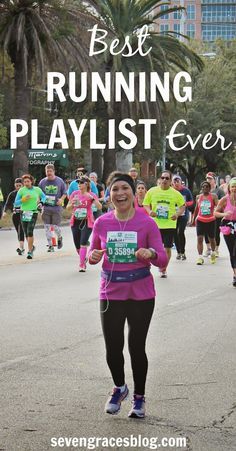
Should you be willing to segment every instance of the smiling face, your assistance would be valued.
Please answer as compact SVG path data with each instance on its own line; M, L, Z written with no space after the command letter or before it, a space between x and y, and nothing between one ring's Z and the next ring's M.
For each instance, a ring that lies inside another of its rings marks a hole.
M118 212L122 212L123 213L127 211L127 212L132 208L134 200L134 195L130 185L126 182L121 180L116 182L112 184L110 192L111 201Z
M210 189L211 189L209 185L207 184L209 183L205 183L203 184L202 185L202 191L204 195L208 195L210 193Z
M229 185L229 189L230 193L234 194L235 196L236 192L236 179L234 183L233 181L233 183Z

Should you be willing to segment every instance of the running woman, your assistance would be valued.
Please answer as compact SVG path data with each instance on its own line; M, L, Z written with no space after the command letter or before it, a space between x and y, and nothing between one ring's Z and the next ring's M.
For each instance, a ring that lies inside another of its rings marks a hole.
M103 333L105 341L107 361L115 386L105 406L105 412L114 415L120 411L122 401L127 398L129 391L125 381L123 348L124 344L124 330L126 319L129 327L128 342L134 381L134 394L129 417L141 418L145 417L145 387L148 364L145 348L147 335L154 308L155 296L154 282L150 270L151 264L160 267L166 266L167 259L158 227L153 220L141 212L135 209L134 205L135 195L135 186L133 180L128 174L118 173L110 180L110 196L115 209L100 217L95 222L89 256L89 264L95 264L103 260L102 267L100 290L100 310Z
M139 180L136 184L136 191L135 208L141 211L146 214L148 214L146 210L143 205L143 203L145 196L147 192L147 188L145 183L144 182Z
M14 183L15 189L14 191L10 192L7 198L4 208L3 212L3 216L6 216L8 210L12 211L12 221L14 225L16 232L17 232L18 244L16 251L20 256L24 254L25 249L24 248L24 233L21 221L20 208L21 207L14 207L14 203L18 192L20 188L22 188L23 184L21 178L16 178Z
M28 245L28 250L27 259L33 259L34 243L34 238L33 234L38 215L38 205L40 202L45 203L46 197L42 190L38 187L34 187L34 179L31 175L27 174L22 176L23 187L18 190L14 204L16 208L20 206L21 212L21 219L22 225L24 232Z
M80 258L79 272L86 272L86 265L87 247L89 238L91 234L94 223L94 218L92 209L92 205L95 205L98 210L101 210L102 206L97 197L94 193L90 192L90 181L88 177L84 176L77 180L78 186L78 190L74 191L69 198L69 202L66 208L73 208L73 212L71 218L70 224L74 242L76 250Z
M87 178L87 172L85 168L83 167L79 167L76 171L77 178L70 183L67 193L69 197L73 192L78 190L78 184L77 182L78 178L86 176ZM90 188L91 192L92 192L98 196L98 190L95 183L91 180L90 184Z
M175 189L181 193L185 200L185 209L182 215L178 217L177 221L177 225L175 233L175 237L174 239L177 251L177 255L176 260L186 260L185 247L186 244L185 231L189 218L189 212L188 208L193 205L193 197L191 192L186 186L182 185L182 179L178 174L173 177L173 185L174 189Z
M173 243L178 217L184 213L185 207L185 200L181 194L173 188L171 187L172 175L170 171L165 170L161 175L159 186L154 187L149 190L146 195L143 204L149 214L156 222L160 230L164 246L165 247L169 263L171 256L171 250ZM167 276L166 267L160 268L161 277L166 278Z
M213 172L208 172L206 175L206 181L210 182L211 188L211 193L216 194L216 195L218 199L219 200L225 196L225 194L221 187L217 188L216 181L216 174ZM216 246L215 251L216 257L219 257L220 234L220 222L221 222L219 218L216 218L215 227L215 236ZM211 254L211 248L208 236L206 234L205 236L205 240L207 247L206 251L204 255L204 256L209 257Z
M42 215L42 219L44 223L45 230L48 243L48 252L54 252L54 247L52 243L52 227L57 235L57 248L61 249L63 245L63 241L62 237L61 228L62 211L63 211L62 205L67 195L66 192L66 186L63 180L59 177L55 175L55 168L53 164L46 164L45 171L46 177L39 182L39 186L46 195L46 200L43 209Z
M199 265L204 265L203 250L203 244L204 236L208 235L211 247L211 253L210 260L213 265L216 261L216 257L215 250L216 246L215 235L215 222L214 210L218 203L218 199L216 194L210 192L211 190L211 186L209 182L205 181L201 184L202 193L196 197L196 207L193 216L192 221L192 225L194 225L196 219L197 240L198 258L196 264Z
M220 200L216 208L215 212L215 216L222 219L221 228L225 241L229 251L231 266L233 270L233 286L236 287L236 178L232 178L229 183L228 188L228 194Z

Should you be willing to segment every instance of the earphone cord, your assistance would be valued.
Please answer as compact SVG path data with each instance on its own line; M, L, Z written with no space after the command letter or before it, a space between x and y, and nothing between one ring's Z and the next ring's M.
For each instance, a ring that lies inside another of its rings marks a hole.
M105 285L104 289L107 303L105 310L104 310L99 313L106 313L108 311L109 305L109 301L110 303L107 293L107 289L111 281L113 273L115 262L113 262L112 265L110 276L108 280ZM118 218L114 217L116 218L119 224L120 230L122 232L124 231L126 226L129 219L129 215L131 211L132 207L131 205L129 212L128 213L127 221L126 219L123 229L121 223ZM115 212L114 215L115 216Z

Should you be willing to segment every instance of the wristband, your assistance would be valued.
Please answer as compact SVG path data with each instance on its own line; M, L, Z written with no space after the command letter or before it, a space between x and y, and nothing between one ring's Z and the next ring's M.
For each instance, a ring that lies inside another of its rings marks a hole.
M151 250L152 256L149 258L153 259L157 258L157 252L154 250L156 249L150 248L149 249L150 252Z

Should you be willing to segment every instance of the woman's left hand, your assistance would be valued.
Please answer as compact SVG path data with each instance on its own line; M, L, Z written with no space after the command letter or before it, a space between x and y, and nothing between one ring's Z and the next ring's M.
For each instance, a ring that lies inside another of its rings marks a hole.
M147 260L151 258L152 256L152 251L149 249L143 248L139 248L141 249L138 249L135 253L136 258L138 259Z

